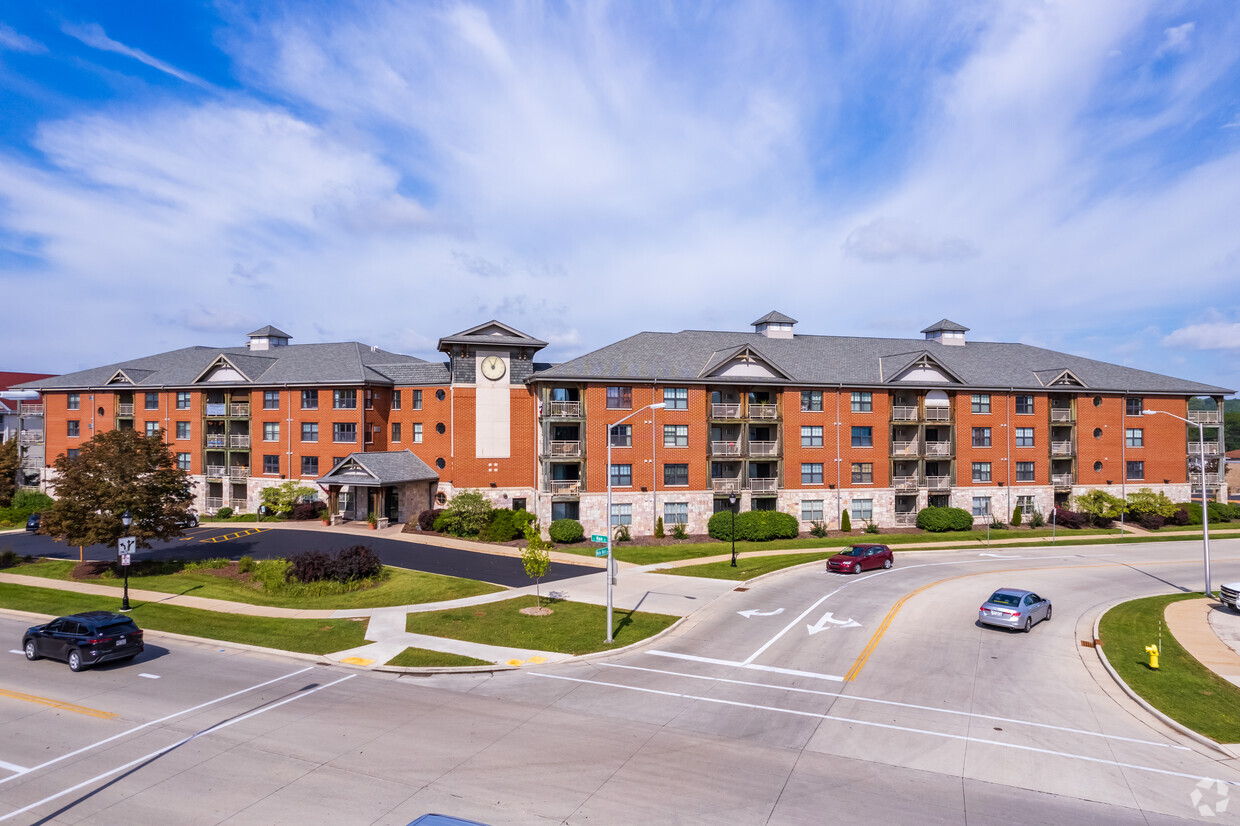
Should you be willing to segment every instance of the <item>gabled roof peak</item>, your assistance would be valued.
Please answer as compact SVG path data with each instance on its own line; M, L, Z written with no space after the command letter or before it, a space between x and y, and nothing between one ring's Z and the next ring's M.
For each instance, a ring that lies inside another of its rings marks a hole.
M966 332L971 329L945 318L920 331L924 334L936 332Z
M794 319L781 313L773 310L757 320L751 323L751 326L757 326L770 323L789 324L794 324L799 323Z

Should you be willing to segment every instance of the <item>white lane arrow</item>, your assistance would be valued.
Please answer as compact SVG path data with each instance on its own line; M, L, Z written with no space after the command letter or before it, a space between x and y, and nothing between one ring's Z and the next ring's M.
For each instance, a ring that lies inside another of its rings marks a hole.
M834 618L832 612L826 612L820 620L814 625L807 625L808 634L812 635L824 630L828 630L832 627L846 628L851 627L860 627L861 624L850 618L846 620L838 620Z
M1013 559L1019 559L1024 557L1008 557L1002 554L984 553L984 552L979 554L979 556L986 557L1006 558Z
M756 609L752 609L744 611L740 611L737 613L748 619L755 616L772 616L777 615L783 612L784 608L780 608L773 611L767 612L759 611Z

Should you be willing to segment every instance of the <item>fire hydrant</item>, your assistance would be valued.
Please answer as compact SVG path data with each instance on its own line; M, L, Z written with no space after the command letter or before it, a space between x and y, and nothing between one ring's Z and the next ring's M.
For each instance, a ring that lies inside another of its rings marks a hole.
M1159 670L1159 650L1157 646L1153 645L1148 645L1145 649L1149 657L1149 667L1153 670Z

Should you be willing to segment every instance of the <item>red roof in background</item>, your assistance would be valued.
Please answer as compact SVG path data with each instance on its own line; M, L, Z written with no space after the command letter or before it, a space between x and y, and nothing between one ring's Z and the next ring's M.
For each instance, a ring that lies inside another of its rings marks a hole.
M56 374L44 374L0 371L0 390L6 390L15 385L27 382L52 377Z
M1225 457L1231 460L1240 460L1240 449L1226 452Z

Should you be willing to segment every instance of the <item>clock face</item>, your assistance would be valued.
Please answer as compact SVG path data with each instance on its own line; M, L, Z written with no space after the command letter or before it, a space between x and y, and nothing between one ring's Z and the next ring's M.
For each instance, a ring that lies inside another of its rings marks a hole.
M503 376L506 370L504 362L500 357L494 356L489 356L482 361L481 367L481 371L484 377L492 381L497 380Z

